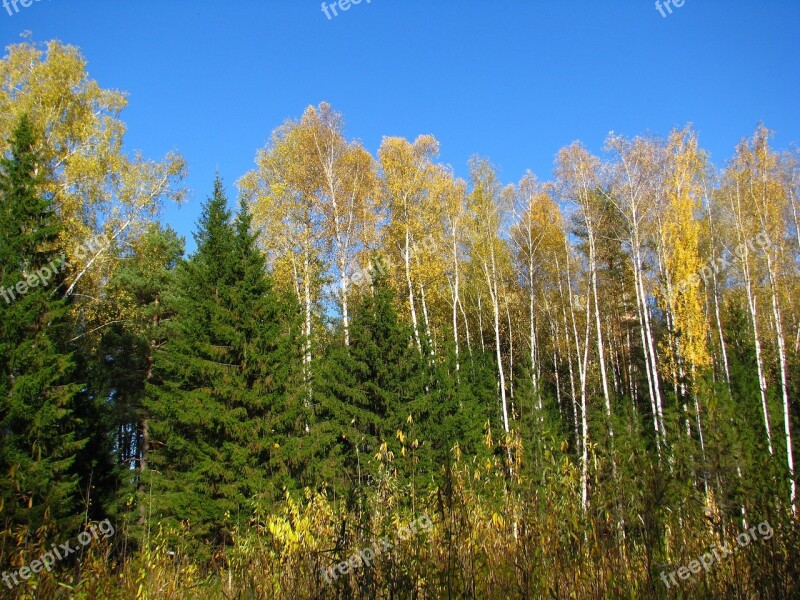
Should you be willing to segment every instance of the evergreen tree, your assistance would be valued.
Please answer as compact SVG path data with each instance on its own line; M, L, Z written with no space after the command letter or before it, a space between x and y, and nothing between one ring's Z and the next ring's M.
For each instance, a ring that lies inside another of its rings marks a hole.
M496 389L494 385L494 373L496 369L491 356L481 353L461 357L458 378L455 371L456 358L452 348L446 346L439 356L440 360L427 364L427 383L430 393L415 404L414 421L405 427L411 431L412 439L419 439L421 446L419 472L425 474L425 481L437 484L441 483L442 467L453 461L452 452L456 443L463 455L471 457L487 455L483 439L487 424L494 418L493 426L502 427L497 411L493 410L496 402Z
M169 519L191 522L192 535L209 547L227 543L232 519L246 519L254 502L272 495L270 475L271 450L280 447L279 434L272 426L284 400L284 386L290 383L291 332L280 323L277 302L260 253L250 230L250 216L244 203L236 220L233 224L220 178L215 181L213 195L205 205L196 236L197 252L177 270L174 296L168 300L176 315L163 325L161 336L165 343L155 354L153 379L148 386L147 408L152 418L152 472L154 513Z
M412 329L397 315L394 294L381 270L376 268L371 288L355 306L350 329L350 346L330 345L318 368L314 410L314 420L311 436L314 449L311 467L313 474L308 480L333 482L339 493L368 485L378 473L375 456L385 441L401 465L401 443L409 446L415 439L398 440L397 432L402 430L408 439L408 417L421 421L430 417L429 394L426 388L427 373L422 358L413 345ZM403 470L407 476L411 468Z
M146 491L142 473L146 471L149 445L149 419L144 404L146 384L152 376L152 361L156 348L161 341L158 337L161 323L172 316L163 299L170 289L175 271L183 255L184 241L169 227L163 228L153 223L136 242L133 250L119 266L105 291L107 300L115 306L122 319L106 328L96 353L93 371L93 387L106 403L108 409L104 412L117 470L116 487L105 492L115 511L134 508L130 500L137 488L141 498L145 497ZM144 520L146 506L141 502L137 521ZM118 506L123 501L127 506Z
M68 318L68 302L64 298L64 275L57 245L59 227L51 198L41 193L47 172L37 145L33 128L27 117L22 117L11 138L9 155L0 161L0 283L3 299L0 303L0 502L4 522L0 527L7 530L14 525L28 526L32 530L71 530L78 507L77 479L75 473L75 457L84 442L78 439L73 413L77 394L83 388L76 380L74 360L69 344L71 330Z
M288 294L279 296L266 273L264 256L258 248L252 228L252 217L245 202L241 200L234 226L236 236L234 241L236 282L232 289L231 306L233 323L237 324L236 354L241 371L241 405L248 416L239 435L239 445L250 452L244 474L248 494L270 500L282 496L284 488L293 485L293 458L286 448L287 441L301 431L302 411L302 374L298 369L301 348L298 341L300 321L300 311L296 299Z

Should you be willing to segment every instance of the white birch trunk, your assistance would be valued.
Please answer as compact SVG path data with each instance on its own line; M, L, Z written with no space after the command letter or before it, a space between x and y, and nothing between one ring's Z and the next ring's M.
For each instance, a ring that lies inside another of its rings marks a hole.
M408 292L410 311L415 342L419 352L422 353L422 349L415 304L413 282L412 284L410 261L410 247L411 243L409 227L410 226L406 225L405 232L404 261L405 275Z
M735 199L731 198L732 209L734 214L739 246L742 250L740 261L745 287L748 309L752 327L757 367L757 372L769 454L774 455L772 442L771 425L767 397L767 383L764 373L760 334L758 324L757 299L753 291L752 278L750 267L750 247L743 231L742 209L740 188L737 181Z
M793 514L796 513L796 488L791 427L790 402L788 391L787 363L781 311L778 301L775 266L769 251L767 249L767 265L770 284L774 324L777 341L782 393L784 420L784 431L787 455L787 465L790 477L790 501Z

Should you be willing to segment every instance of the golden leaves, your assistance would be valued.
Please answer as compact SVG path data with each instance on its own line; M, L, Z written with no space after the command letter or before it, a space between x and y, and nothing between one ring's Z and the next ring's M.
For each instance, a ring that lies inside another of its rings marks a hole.
M42 152L52 178L43 191L52 194L62 226L60 245L71 264L78 266L69 274L71 286L76 284L81 300L74 305L90 323L101 318L102 307L86 299L96 298L118 263L118 253L112 249L100 249L83 261L78 254L85 243L99 233L114 241L117 247L133 245L167 200L181 201L184 191L176 186L185 175L185 163L180 155L173 152L160 161L147 160L139 154L129 155L124 148L125 125L118 116L127 103L124 93L103 89L86 73L86 62L76 48L53 41L43 50L35 44L26 43L10 46L8 55L0 61L0 151L5 151L6 140L22 113L30 117L38 134Z

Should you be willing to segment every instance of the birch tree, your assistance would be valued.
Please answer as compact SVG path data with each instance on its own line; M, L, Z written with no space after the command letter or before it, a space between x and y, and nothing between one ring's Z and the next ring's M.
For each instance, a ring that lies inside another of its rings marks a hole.
M645 365L654 426L658 445L663 446L666 441L656 346L653 334L645 273L645 258L647 234L646 226L652 217L654 206L654 185L658 176L657 148L651 140L643 138L626 139L612 133L607 140L607 147L616 157L612 190L609 199L617 207L625 222L628 248L634 283L638 323L645 357Z
M464 247L466 240L467 212L466 195L467 183L460 179L454 179L450 173L442 173L443 179L439 187L442 207L442 229L446 243L444 247L448 255L448 266L445 272L450 293L451 319L456 367L456 371L460 371L459 311L463 309L461 298L461 263L464 259ZM468 327L465 320L465 327L468 331Z
M439 152L439 143L431 136L419 136L413 144L402 138L384 138L378 153L382 174L382 198L384 211L389 215L384 234L386 245L401 256L402 272L417 351L422 352L422 342L417 304L417 292L413 270L413 246L425 237L424 205L429 201L429 194L435 172L434 158Z
M95 298L118 264L118 253L109 252L112 245L124 247L142 235L169 201L182 202L186 191L179 185L185 175L185 162L178 153L170 153L161 160L152 160L126 148L124 139L126 127L120 116L128 103L124 93L101 88L88 74L86 61L77 48L54 41L44 45L25 43L9 46L7 55L0 61L0 153L6 153L7 139L18 120L23 114L28 116L37 135L44 163L48 165L51 176L42 192L52 194L62 227L57 246L65 251L70 270L67 286L67 295L78 295L81 301L74 306L83 312L83 319L93 319L101 308L98 304L87 306L86 300ZM109 243L97 244L86 256L87 243L99 234Z
M542 311L539 302L539 296L548 293L547 286L552 281L549 267L552 263L552 258L559 245L562 234L560 223L561 216L557 206L543 184L539 183L534 175L528 172L514 189L513 209L515 222L511 232L511 239L515 247L517 268L527 292L528 326L528 345L531 370L531 383L539 414L538 419L543 419L542 393L540 389L540 382L542 375L542 357L543 349L540 341L538 317Z
M305 113L299 126L310 135L313 154L307 158L314 163L310 170L321 177L313 200L322 219L325 244L332 256L330 260L333 277L338 278L338 294L344 332L344 344L349 347L349 274L356 264L357 253L374 241L375 201L377 179L374 161L368 152L358 142L349 142L344 138L342 117L324 102L317 108L310 107Z
M780 287L783 279L784 264L787 254L786 241L788 234L784 215L788 194L785 185L786 178L781 175L779 157L769 146L770 133L765 127L759 126L752 138L739 144L735 158L731 168L737 180L737 210L740 196L745 207L739 214L750 218L758 232L755 239L762 242L758 246L766 275L768 297L772 312L772 323L778 360L780 387L783 410L787 466L790 482L790 500L792 511L796 512L796 486L791 429L791 402L789 394L787 347ZM741 248L743 254L753 240L747 240Z
M720 192L728 208L732 223L736 247L740 249L736 261L740 268L743 280L745 296L753 338L757 374L766 436L767 448L770 455L774 454L770 411L767 394L767 382L763 352L763 329L760 322L759 301L757 286L760 279L759 273L762 269L759 264L758 257L751 243L759 232L759 226L749 204L748 192L752 178L751 168L747 165L750 152L745 141L739 144L735 158L724 174Z
M500 234L504 220L501 187L494 169L486 160L474 158L470 162L471 190L469 201L471 221L470 260L482 276L484 288L491 304L492 323L495 343L495 357L497 362L499 391L504 429L507 434L511 431L507 398L506 373L504 366L500 325L502 289L504 278L511 266L509 247Z
M577 215L580 226L585 232L588 251L587 256L591 294L593 299L596 338L596 342L606 416L608 420L610 434L613 438L613 426L610 421L611 415L611 401L606 367L605 348L600 310L600 300L598 292L597 237L601 234L603 226L603 212L599 209L601 184L600 173L600 160L592 156L579 144L575 143L559 152L556 164L556 183L562 195L570 202L575 204L578 210Z
M702 176L705 169L704 158L698 147L697 135L688 128L671 132L666 147L666 163L664 187L665 206L659 217L659 232L663 277L660 299L665 310L670 316L670 343L664 344L664 352L678 373L677 390L680 398L691 394L694 406L696 428L705 462L705 443L698 385L698 373L711 365L707 343L709 336L707 320L705 316L698 273L702 270L699 242L701 224L697 217L703 192ZM703 467L703 480L707 490L707 476ZM685 409L688 429L689 425L689 411Z

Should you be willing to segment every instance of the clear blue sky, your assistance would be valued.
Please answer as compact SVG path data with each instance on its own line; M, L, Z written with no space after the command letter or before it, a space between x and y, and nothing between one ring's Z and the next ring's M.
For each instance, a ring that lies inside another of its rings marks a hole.
M175 148L188 159L190 203L168 210L164 218L193 244L190 234L218 167L234 199L236 180L252 166L255 153L286 118L299 116L307 105L328 101L345 116L348 133L375 153L384 134L412 138L421 133L434 134L442 144L442 159L464 176L468 157L477 153L493 159L505 182L516 182L527 168L548 180L556 150L578 138L598 153L608 132L665 134L672 128L692 121L717 165L725 164L739 138L750 134L760 120L775 131L778 148L800 141L800 0L688 0L665 19L650 0L503 0L365 0L328 21L318 0L170 0L166 2L110 0L39 0L10 17L0 6L0 40L4 46L20 40L19 33L30 29L36 42L55 38L82 48L90 73L103 87L128 91L130 104L122 116L129 128L126 145L154 159Z

